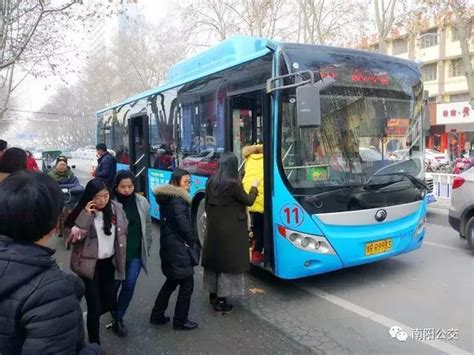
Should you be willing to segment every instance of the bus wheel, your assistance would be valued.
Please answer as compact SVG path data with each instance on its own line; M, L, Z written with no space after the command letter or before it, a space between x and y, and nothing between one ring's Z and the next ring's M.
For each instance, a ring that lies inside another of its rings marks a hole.
M202 198L199 203L196 214L196 224L198 237L201 244L202 245L204 245L204 242L207 231L207 218L205 208L205 198Z

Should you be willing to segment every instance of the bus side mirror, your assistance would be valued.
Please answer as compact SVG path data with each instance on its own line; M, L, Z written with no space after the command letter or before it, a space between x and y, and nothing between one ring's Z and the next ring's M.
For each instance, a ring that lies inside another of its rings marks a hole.
M331 77L326 77L313 84L310 84L297 87L296 91L297 107L297 123L300 128L311 127L319 127L321 124L321 107L320 92L334 83L336 81Z
M321 125L321 117L320 96L320 92L319 88L312 85L301 86L296 88L297 106L297 118L298 126L302 128L305 127L317 127Z

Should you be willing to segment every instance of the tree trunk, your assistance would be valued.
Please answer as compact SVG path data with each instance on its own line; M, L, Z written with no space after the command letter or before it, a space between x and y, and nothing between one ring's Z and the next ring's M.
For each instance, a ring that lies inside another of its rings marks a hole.
M0 104L0 120L2 120L10 102L12 90L13 80L14 69L14 65L11 65L10 67L6 69L6 75L5 86L4 88L0 88L4 93L4 97L1 99Z

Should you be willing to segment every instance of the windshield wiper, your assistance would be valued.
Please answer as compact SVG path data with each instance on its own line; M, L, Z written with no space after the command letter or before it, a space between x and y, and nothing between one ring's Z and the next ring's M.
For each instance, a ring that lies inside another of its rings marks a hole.
M429 187L422 181L411 175L407 173L401 172L397 172L393 173L383 174L377 175L373 175L369 180L364 186L364 188L365 188L371 185L376 185L373 181L374 177L389 176L399 176L407 178L414 186L420 189L427 191L429 190ZM386 183L383 187L385 187L399 182L401 181L391 181Z
M312 203L316 201L325 195L327 195L344 190L350 190L352 191L354 189L363 186L360 184L352 184L350 185L336 185L335 184L334 189L327 190L320 193L305 197L305 202Z

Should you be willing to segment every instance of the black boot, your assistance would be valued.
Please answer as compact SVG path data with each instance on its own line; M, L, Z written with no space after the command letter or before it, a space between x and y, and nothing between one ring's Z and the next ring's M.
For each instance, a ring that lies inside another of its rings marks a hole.
M152 315L149 320L150 324L158 325L162 325L167 324L170 320L170 318L166 316L162 315L160 316L156 316Z
M122 319L116 320L118 319L114 319L112 323L112 329L115 334L120 337L125 337L128 335L128 331L127 330L123 323Z
M214 306L215 306L217 297L217 294L215 293L210 293L209 296L209 303Z
M173 326L174 330L192 330L197 328L198 326L198 324L188 319L184 322L185 323L173 321Z
M219 297L216 299L215 310L215 311L220 312L224 314L230 313L233 309L233 307L232 305L227 303L227 301L225 297Z

